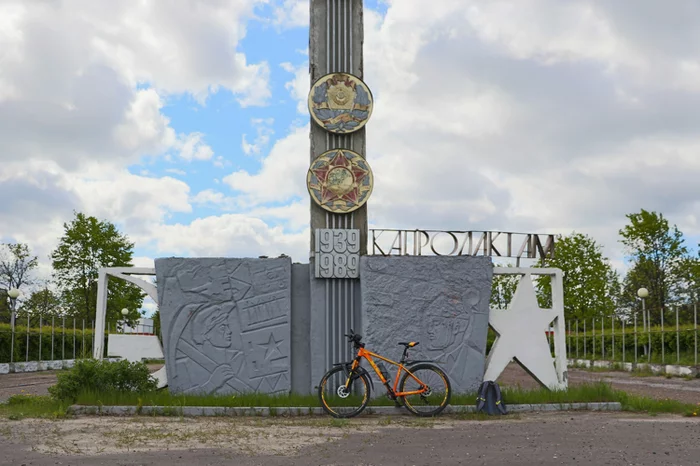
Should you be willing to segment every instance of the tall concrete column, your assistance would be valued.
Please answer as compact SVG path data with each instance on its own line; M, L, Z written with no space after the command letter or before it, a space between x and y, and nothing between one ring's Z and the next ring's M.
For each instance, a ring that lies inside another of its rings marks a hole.
M309 54L311 85L324 75L335 72L345 72L363 79L363 0L311 0L310 5L311 12ZM350 228L359 229L361 233L360 255L366 254L367 236L367 203L350 214L334 214L329 212L312 202L310 217L311 234L309 250L313 251L315 228ZM340 148L350 149L366 158L366 140L364 127L350 134L340 135L329 133L312 121L310 135L310 161L314 160L321 154L331 149Z
M361 328L359 279L318 279L314 277L314 258L315 230L319 228L342 229L360 229L360 254L365 255L367 251L367 204L348 214L336 214L326 211L312 201L310 214L311 290L311 390L315 388L324 373L334 363L352 359L351 349L343 335L352 327L358 332ZM335 72L348 73L363 79L363 0L310 0L310 25L309 48L310 76L312 85L322 76ZM365 127L350 134L337 135L327 132L312 120L310 135L310 163L326 151L338 148L350 149L366 158Z

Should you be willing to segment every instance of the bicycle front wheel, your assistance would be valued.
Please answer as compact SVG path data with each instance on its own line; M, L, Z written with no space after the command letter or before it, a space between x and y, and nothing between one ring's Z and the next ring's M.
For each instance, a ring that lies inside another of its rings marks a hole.
M422 393L404 396L404 404L407 409L415 415L427 417L436 415L443 411L449 403L451 395L451 388L449 380L444 371L434 364L426 363L421 363L407 368L411 373L405 373L400 381L399 390L401 392L421 391L424 384L427 388Z
M325 411L332 416L338 418L348 418L356 416L362 412L369 402L371 393L369 381L366 375L355 372L351 373L346 371L343 367L339 366L328 371L322 379L318 389L318 395L322 406Z

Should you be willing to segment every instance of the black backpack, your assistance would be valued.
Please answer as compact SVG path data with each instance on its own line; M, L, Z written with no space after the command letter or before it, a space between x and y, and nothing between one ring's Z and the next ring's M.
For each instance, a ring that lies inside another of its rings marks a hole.
M502 401L500 387L493 381L484 381L481 385L479 389L476 404L476 412L484 412L489 415L505 415L507 412L505 405Z

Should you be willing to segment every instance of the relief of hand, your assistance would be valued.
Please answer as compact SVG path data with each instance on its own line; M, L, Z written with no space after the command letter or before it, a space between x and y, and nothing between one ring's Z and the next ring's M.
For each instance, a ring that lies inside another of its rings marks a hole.
M231 366L227 364L223 364L225 365L218 366L212 374L207 384L209 392L216 390L224 386L228 380L232 379L235 375L235 374Z

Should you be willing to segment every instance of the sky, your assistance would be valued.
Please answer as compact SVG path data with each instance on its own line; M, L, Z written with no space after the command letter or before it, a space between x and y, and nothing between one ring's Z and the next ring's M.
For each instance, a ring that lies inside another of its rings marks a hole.
M117 2L106 0L27 1L0 0L0 211L0 242L26 242L40 258L42 276L50 275L49 256L76 210L115 223L135 244L135 266L151 266L156 257L291 255L295 261L308 262L309 199L304 182L309 163L308 68L308 0L199 0ZM689 246L696 247L700 237L700 27L700 1L676 0L672 8L656 0L630 2L535 0L490 1L452 0L365 0L365 81L373 92L375 108L367 127L367 158L374 171L375 186L369 205L370 227L570 233L575 230L595 237L617 269L625 266L618 234L627 214L644 208L661 212L685 233Z

